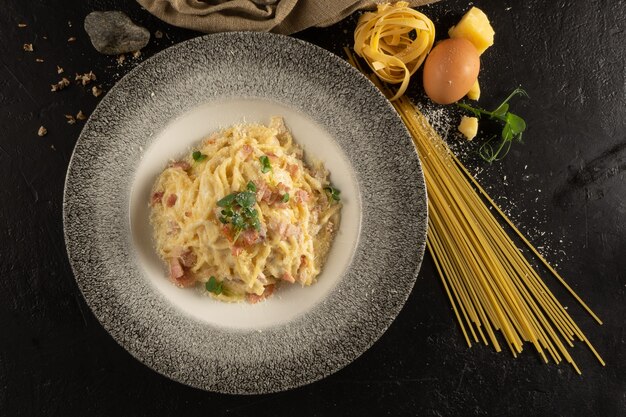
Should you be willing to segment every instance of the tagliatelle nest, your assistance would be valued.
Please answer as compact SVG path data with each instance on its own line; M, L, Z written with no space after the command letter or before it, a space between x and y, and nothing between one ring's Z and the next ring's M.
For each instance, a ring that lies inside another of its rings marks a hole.
M422 64L433 46L435 35L434 23L425 15L408 7L408 2L398 2L394 4L383 4L378 6L376 11L364 13L359 20L354 35L354 51L363 58L380 79L390 84L401 84L395 95L390 100L395 100L404 94L408 86L410 78Z

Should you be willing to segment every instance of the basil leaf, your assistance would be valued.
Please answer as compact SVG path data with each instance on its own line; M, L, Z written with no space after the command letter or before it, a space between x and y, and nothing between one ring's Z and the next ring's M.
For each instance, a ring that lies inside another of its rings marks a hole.
M192 154L194 161L199 162L207 158L207 155L202 154L200 151L194 151Z
M235 200L241 207L248 208L253 206L256 202L256 194L250 191L246 192L241 192L236 195Z
M285 203L287 203L289 201L290 197L288 193L285 193L282 198L282 202Z
M231 206L237 195L237 193L232 193L224 197L215 204L220 207L226 207Z
M215 277L216 276L211 276L208 282L206 282L205 286L206 290L213 293L217 295L221 294L223 290L223 283L218 281Z
M272 169L271 166L269 159L267 156L264 155L258 158L261 164L261 171L262 173L266 173L270 171Z

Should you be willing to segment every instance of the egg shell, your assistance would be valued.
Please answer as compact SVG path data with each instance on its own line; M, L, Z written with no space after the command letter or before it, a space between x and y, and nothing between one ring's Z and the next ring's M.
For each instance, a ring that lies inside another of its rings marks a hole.
M425 62L423 74L423 82L426 93L431 100L439 104L450 104L456 102L466 95L476 81L480 68L480 61L479 54L472 42L458 37L457 39L447 39L440 42L432 49Z

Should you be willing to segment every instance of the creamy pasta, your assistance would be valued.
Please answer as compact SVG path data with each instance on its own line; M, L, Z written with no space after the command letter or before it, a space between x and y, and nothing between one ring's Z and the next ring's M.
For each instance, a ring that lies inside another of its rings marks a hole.
M168 264L170 280L179 287L197 286L213 297L223 301L246 300L253 303L268 297L278 283L312 285L320 272L339 222L341 205L338 191L330 185L328 173L321 162L305 163L302 149L295 143L282 118L274 116L268 126L257 124L236 125L215 133L204 139L198 148L181 160L171 162L158 177L153 187L151 198L151 219L157 253Z

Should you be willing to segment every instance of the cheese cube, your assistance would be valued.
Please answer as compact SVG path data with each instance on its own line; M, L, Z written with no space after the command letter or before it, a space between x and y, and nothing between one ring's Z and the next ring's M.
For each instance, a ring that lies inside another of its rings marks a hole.
M477 134L478 128L478 118L472 117L463 116L461 121L458 127L458 129L468 140L472 140Z
M448 33L451 38L463 38L469 40L476 48L479 54L481 54L494 43L494 36L495 32L492 27L487 17L483 11L473 6L463 17L458 24L450 29Z
M467 93L467 97L472 100L479 100L481 91L479 85L478 78Z

